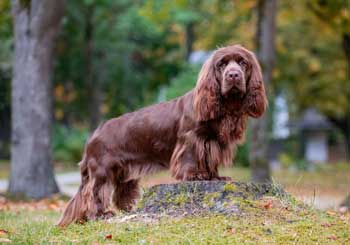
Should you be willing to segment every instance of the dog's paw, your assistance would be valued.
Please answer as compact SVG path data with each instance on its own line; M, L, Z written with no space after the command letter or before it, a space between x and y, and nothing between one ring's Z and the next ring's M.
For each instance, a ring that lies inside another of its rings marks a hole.
M115 213L111 210L107 210L109 211L105 211L100 217L100 219L109 219L115 216Z
M105 220L111 218L115 216L115 213L113 211L109 210L105 211L104 211L97 214L96 213L90 214L87 215L87 219L90 220L96 221L97 220Z
M185 179L187 181L199 181L210 180L210 174L209 176L208 172L202 171L197 171L199 172L194 172L190 174L187 175Z
M213 178L212 179L212 180L227 181L232 181L232 178L227 176L217 176Z

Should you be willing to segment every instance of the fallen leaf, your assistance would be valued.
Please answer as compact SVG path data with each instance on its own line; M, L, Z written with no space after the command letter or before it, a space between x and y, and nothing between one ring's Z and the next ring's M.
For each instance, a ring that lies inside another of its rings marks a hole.
M0 229L0 235L8 234L9 232L9 231L2 229Z
M333 240L337 240L337 236L333 235L329 235L331 236L327 236L328 239Z
M273 207L273 204L271 200L270 200L263 205L263 206L265 209L269 209Z
M52 210L58 210L59 208L58 204L54 203L53 203L49 205L49 208Z
M334 224L326 223L322 223L321 226L324 227L330 227Z
M109 234L105 236L105 239L109 239L108 240L112 239L112 234Z
M329 209L326 213L331 216L335 216L336 214L336 212L330 210Z

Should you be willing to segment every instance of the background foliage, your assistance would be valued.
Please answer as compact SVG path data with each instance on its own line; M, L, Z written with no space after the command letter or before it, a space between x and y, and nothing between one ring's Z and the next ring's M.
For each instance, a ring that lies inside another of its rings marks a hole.
M91 102L91 93L98 91L97 106L102 118L110 118L155 102L161 98L158 91L165 91L166 100L183 94L195 85L199 65L188 64L188 53L193 50L212 50L218 47L234 43L240 43L251 49L255 49L256 14L256 0L237 1L203 0L177 0L173 1L143 0L132 1L122 0L85 0L83 1L66 1L66 11L56 49L54 88L54 156L56 160L74 162L78 160L84 141L88 133L89 109ZM277 38L276 42L277 60L272 86L269 90L271 102L275 95L282 92L287 96L292 119L297 118L304 109L312 106L322 112L338 126L344 138L349 137L349 96L350 92L349 75L350 24L349 3L345 0L308 0L304 1L279 1L277 20ZM13 47L12 25L9 0L0 1L0 157L8 157L8 150L10 119L10 100L11 58ZM239 162L247 163L247 144L239 152ZM270 115L273 107L270 102ZM91 75L90 82L87 74Z

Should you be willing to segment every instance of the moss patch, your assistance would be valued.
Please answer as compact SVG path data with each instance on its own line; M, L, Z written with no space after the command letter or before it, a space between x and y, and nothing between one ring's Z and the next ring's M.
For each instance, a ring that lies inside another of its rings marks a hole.
M227 192L233 192L237 190L236 186L232 183L227 183L226 185L225 183L223 190Z

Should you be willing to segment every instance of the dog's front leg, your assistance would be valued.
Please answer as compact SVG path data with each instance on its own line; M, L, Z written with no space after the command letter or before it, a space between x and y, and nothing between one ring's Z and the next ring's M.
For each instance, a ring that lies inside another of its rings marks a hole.
M172 176L179 180L186 181L193 181L210 180L211 178L209 173L205 165L200 163L200 159L197 159L193 146L189 147L188 145L178 143L174 151L170 164L170 169Z
M225 176L219 176L218 166L217 164L214 166L208 166L208 169L210 169L209 174L210 172L210 180L217 181L231 181L232 179L231 177Z

